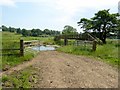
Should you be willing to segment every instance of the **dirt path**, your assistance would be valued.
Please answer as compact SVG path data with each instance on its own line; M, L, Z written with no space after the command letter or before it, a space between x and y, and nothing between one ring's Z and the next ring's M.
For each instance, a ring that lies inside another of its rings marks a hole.
M17 66L18 67L12 68L8 71L2 73L5 74L9 74L15 71L18 71L32 65L33 67L38 69L38 73L37 74L39 78L38 79L36 84L34 84L34 87L45 88L82 88L117 88L118 86L118 74L117 70L110 66L100 61L94 60L88 58L83 56L79 56L62 53L55 51L48 51L44 52L40 52L40 54L35 58L33 60Z

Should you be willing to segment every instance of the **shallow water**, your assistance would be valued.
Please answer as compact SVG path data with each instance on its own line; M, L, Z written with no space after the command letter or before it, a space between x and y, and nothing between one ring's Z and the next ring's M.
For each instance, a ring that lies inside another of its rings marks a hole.
M55 50L55 47L49 46L35 46L31 49L39 51L48 51Z

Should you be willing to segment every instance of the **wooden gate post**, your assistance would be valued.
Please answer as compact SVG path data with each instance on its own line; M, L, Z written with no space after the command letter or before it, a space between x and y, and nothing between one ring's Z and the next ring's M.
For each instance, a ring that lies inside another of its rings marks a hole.
M65 35L64 41L64 45L67 45L68 43L67 37Z
M93 49L92 47L93 51L97 51L96 50L97 43L94 39L93 44Z
M20 56L24 56L24 45L23 40L20 40Z

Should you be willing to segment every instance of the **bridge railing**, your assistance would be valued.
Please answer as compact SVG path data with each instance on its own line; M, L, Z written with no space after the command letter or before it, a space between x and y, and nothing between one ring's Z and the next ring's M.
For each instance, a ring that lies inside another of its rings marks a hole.
M57 37L60 39L64 39L64 45L68 45L68 39L72 39L86 41L91 41L92 43L92 50L95 51L96 49L96 44L97 46L96 39L95 38L91 36L87 33L83 34L79 34L73 35L61 35Z
M82 34L78 34L76 35L63 35L57 36L61 39L66 39L64 38L71 39L84 40L88 40L92 41L96 39L88 34L84 34L80 35Z

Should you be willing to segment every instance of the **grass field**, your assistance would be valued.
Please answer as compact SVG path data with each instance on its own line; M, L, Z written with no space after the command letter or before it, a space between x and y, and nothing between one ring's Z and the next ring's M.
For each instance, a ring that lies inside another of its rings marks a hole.
M82 47L84 46L80 47L82 46L72 46L74 45L64 46L63 47L56 49L59 51L72 54L80 55L91 56L95 58L99 58L101 60L110 64L114 66L117 66L119 62L118 51L119 47L120 49L120 43L119 45L118 40L115 40L109 39L108 38L107 43L106 45L97 45L97 49L94 53L90 48Z
M64 42L62 39L59 43L60 46L61 44L61 47L57 49L58 51L72 54L79 55L83 55L87 56L91 58L96 58L96 60L101 60L110 64L110 65L117 66L119 62L118 51L118 47L119 49L120 45L117 40L114 40L111 39L107 40L107 45L97 45L97 49L94 53L89 47L83 46L78 46L72 45L76 42L73 40L69 40L69 45L67 46L63 46ZM3 82L2 86L5 87L22 88L31 88L33 85L33 83L36 83L36 76L37 70L34 70L36 69L32 67L28 67L23 70L18 71L20 72L15 72L10 75L4 75L2 78L2 82ZM0 32L0 34L2 33L2 43L3 49L6 48L19 48L19 43L20 39L22 39L26 41L33 40L39 40L47 44L55 44L54 40L53 42L53 37L39 38L41 37L23 37L20 35L12 33L7 32ZM37 52L33 51L30 49L26 48L25 51L25 55L21 57L16 55L10 56L2 56L2 68L3 70L7 70L9 68L19 64L25 61L26 61L30 60L37 55ZM12 53L17 54L20 52L18 51L9 51L7 52L2 52L5 53Z
M99 58L104 61L110 63L108 64L117 65L119 61L118 54L118 48L120 47L120 43L119 45L118 40L108 39L107 40L107 44L105 45L97 45L97 50L94 52L90 50L92 49L88 48L79 46L75 46L72 44L76 41L72 40L69 40L69 45L67 46L63 46L64 41L62 39L59 43L59 45L62 45L62 47L57 49L59 51L60 51L73 54L82 55L93 56L91 57ZM2 46L3 50L5 48L18 48L20 47L19 44L20 39L23 39L24 41L33 40L38 40L47 44L55 44L54 40L53 42L53 37L47 37L43 38L39 37L21 37L23 36L18 34L6 32L1 32L0 33L2 33ZM36 52L32 51L34 53L31 53L31 49L27 49L27 51L25 48L25 56L23 57L19 57L14 55L12 56L3 56L2 59L2 69L5 70L10 67L14 66L21 63L21 62L30 60L32 58L36 55ZM10 54L11 53L15 54L17 53L18 55L19 51L13 51L5 52L7 51L2 51L2 53Z
M6 76L6 75L2 77L2 82L3 82L2 86L8 87L21 88L19 87L23 88L21 87L26 88L30 88L32 84L30 83L37 81L34 79L34 75L31 75L35 73L33 72L32 68L26 68L24 71L16 72L8 76ZM20 47L19 43L20 39L23 39L25 41L34 40L38 40L45 43L46 44L54 44L53 37L43 37L45 38L39 37L23 37L22 35L8 32L0 32L1 37L0 38L0 39L2 43L2 44L1 48L3 49L18 48ZM2 59L0 65L2 65L2 70L6 70L10 68L11 67L13 67L26 61L30 60L37 55L37 52L32 50L28 48L25 48L25 55L23 56L13 55L7 56L9 55L4 55L0 58ZM19 51L2 51L3 54L19 54ZM28 78L32 76L33 76L32 78ZM31 82L28 80L32 80ZM19 77L18 75L19 73Z
M37 37L22 37L22 35L8 32L0 32L2 35L2 39L1 37L2 41L2 49L19 49L20 47L20 43L19 45L20 39L23 39L25 41L34 40L38 40L43 42L47 44L54 44L53 37L48 37L50 38L46 37L45 38ZM25 61L31 60L33 57L37 55L37 52L34 51L30 49L25 48L25 55L20 57L21 56L16 55L19 54L19 51L12 51L14 50L8 51L2 51L3 56L2 57L2 70L6 70L11 67L19 64ZM13 55L6 55L4 54L15 54Z

